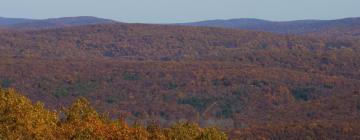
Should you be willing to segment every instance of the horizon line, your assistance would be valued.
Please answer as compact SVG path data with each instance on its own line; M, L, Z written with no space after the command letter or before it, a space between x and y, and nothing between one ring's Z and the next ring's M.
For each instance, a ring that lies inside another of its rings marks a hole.
M102 19L107 20L111 20L115 22L130 23L150 24L175 24L194 23L198 22L215 21L222 21L239 20L243 19L256 20L261 20L271 22L284 22L303 21L332 21L336 20L353 19L360 18L360 16L358 17L344 17L340 18L324 19L311 19L313 18L304 19L284 20L275 20L260 18L238 17L240 18L223 18L205 19L201 20L201 19L195 21L181 22L170 22L166 23L152 22L128 22L115 19L97 16L85 15L80 15L78 16L69 16L53 17L41 18L37 18L17 17L12 17L0 16L0 18L6 19L10 19L29 20L40 20L38 21L45 20L59 19L66 18L79 18L84 17Z

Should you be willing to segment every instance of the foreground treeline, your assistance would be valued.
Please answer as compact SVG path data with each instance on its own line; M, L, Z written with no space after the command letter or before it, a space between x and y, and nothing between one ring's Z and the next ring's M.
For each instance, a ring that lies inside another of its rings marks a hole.
M104 115L99 114L92 108L87 100L83 98L76 100L70 107L66 108L59 112L55 112L45 109L41 103L34 104L27 98L19 94L14 89L0 89L0 139L109 139L132 140L194 140L226 140L227 138L226 134L215 128L200 128L197 124L185 123L181 123L175 124L168 128L162 128L156 125L147 125L149 126L136 125L130 126L120 119L114 121Z
M93 109L85 98L81 98L77 100L70 106L58 112L50 111L44 108L42 103L33 104L30 100L11 89L0 89L0 139L86 139L105 139L136 140L208 140L245 139L360 139L360 121L356 119L347 121L302 121L290 123L285 123L285 121L275 122L265 125L252 125L239 129L235 129L230 132L229 139L225 133L220 131L216 128L200 128L197 124L189 123L177 123L168 128L163 128L156 124L152 124L145 126L139 124L129 125L122 120L124 119L114 120L110 119L108 116L100 114ZM353 96L354 99L359 96Z

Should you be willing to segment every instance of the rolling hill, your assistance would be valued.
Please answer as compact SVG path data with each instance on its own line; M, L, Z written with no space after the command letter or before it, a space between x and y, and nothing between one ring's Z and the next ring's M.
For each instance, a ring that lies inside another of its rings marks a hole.
M212 27L217 27L234 29L238 29L258 31L275 33L286 34L293 34L310 36L321 37L330 38L328 37L337 38L347 38L360 39L360 18L349 18L334 20L309 20L287 21L281 22L256 19L245 18L243 19L217 20L202 21L198 22L186 23L174 24L177 25L191 26ZM78 17L71 17L55 18L38 20L38 19L5 18L0 18L0 30L6 30L10 29L13 30L46 29L65 27L78 26L84 25L105 24L120 23L120 22L113 20L94 17L86 16L80 16Z
M81 16L79 17L71 17L55 18L39 20L35 19L28 19L8 18L1 18L0 16L0 27L4 28L17 29L40 29L55 28L60 27L75 26L84 25L99 24L116 23L116 21L112 20L99 18L87 16Z
M112 23L103 24L53 28L49 29L4 31L0 32L0 85L4 88L14 88L33 100L44 102L47 108L58 109L69 104L78 97L86 97L100 112L109 112L111 117L126 116L127 122L142 122L155 121L165 126L180 120L187 120L199 123L204 126L218 126L227 131L234 137L256 138L254 136L269 138L275 138L279 135L290 138L297 136L305 137L309 133L320 133L326 136L341 136L360 126L360 100L359 96L360 78L360 41L355 38L342 38L290 35L234 29L169 25L127 24Z
M0 26L8 26L12 25L17 24L28 22L31 22L36 21L31 19L14 18L6 18L0 17Z
M196 26L217 27L230 28L243 29L259 31L263 31L276 33L289 34L300 34L315 33L324 32L329 30L347 28L351 27L355 29L360 27L360 18L344 18L346 19L330 20L309 20L287 21L283 22L271 21L256 19L241 19L219 20L213 20L188 23L179 24L179 25Z

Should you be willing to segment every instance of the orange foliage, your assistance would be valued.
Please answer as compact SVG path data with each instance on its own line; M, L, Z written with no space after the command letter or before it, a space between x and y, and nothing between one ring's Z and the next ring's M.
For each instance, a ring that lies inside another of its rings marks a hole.
M137 126L129 127L124 121L114 121L104 116L99 115L90 105L88 101L84 98L81 98L76 101L68 108L64 109L64 113L65 117L59 119L59 115L57 113L46 110L39 104L33 104L26 98L18 94L12 89L6 90L0 89L0 138L3 139L106 139L111 140L115 139L124 140L155 140L164 139L195 140L199 139L204 140L226 140L227 136L222 132L214 128L201 128L197 125L185 123L176 125L168 129L160 128ZM189 125L193 126L190 128L185 126Z

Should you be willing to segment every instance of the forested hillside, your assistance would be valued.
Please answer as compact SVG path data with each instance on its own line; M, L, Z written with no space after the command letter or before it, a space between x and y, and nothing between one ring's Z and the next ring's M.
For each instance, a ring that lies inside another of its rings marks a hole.
M297 139L294 136L316 138L334 138L345 139L358 138L360 114L360 96L359 92L360 82L360 41L352 35L340 37L310 35L308 36L280 35L270 33L240 30L202 27L188 27L168 25L126 24L107 24L105 25L91 25L41 30L13 31L0 31L0 84L2 88L14 88L32 100L45 102L45 108L56 109L69 105L77 98L84 97L100 112L108 112L111 118L125 116L125 122L146 124L153 121L165 127L182 120L198 123L202 126L217 126L230 134L231 138ZM338 30L339 34L345 33Z

